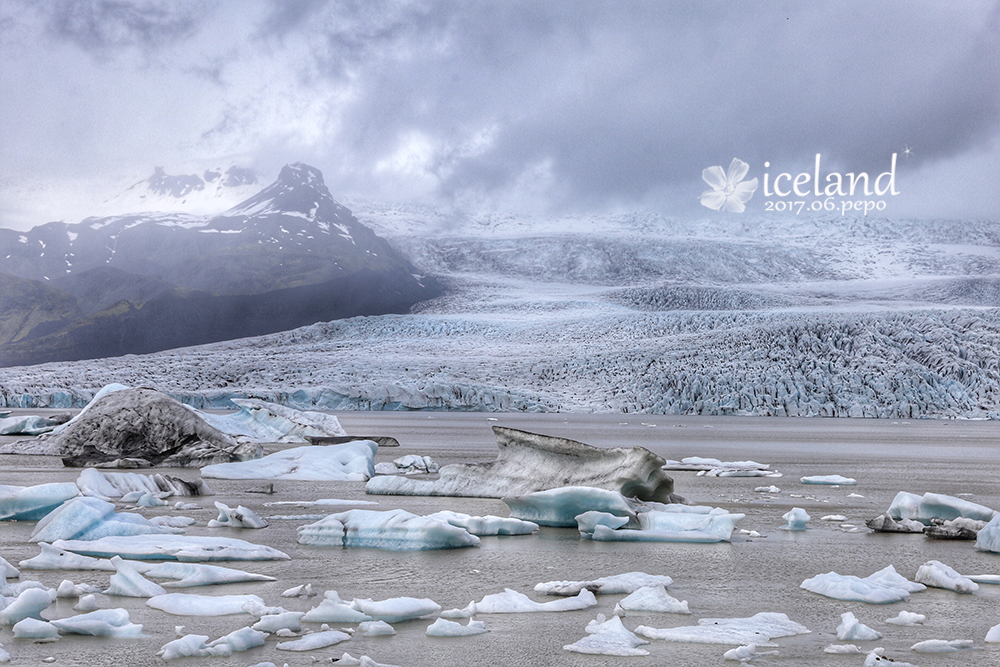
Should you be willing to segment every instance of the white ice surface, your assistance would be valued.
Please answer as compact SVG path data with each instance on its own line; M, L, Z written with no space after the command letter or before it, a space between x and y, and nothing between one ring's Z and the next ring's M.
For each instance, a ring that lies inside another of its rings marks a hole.
M820 475L818 476L805 476L800 479L801 483L805 484L826 485L857 485L856 479L846 477L839 475Z
M977 591L979 587L975 582L961 575L949 566L936 560L931 560L919 567L913 580L930 587L941 588L963 593L971 593Z
M278 650L291 651L307 651L323 648L347 641L351 638L348 634L335 630L327 630L329 631L318 632L307 635L297 640L279 643L275 646Z
M512 517L535 523L544 526L567 527L577 527L576 516L589 511L597 511L634 518L635 514L623 496L617 492L590 487L572 486L531 493L515 498L503 498L504 502L509 506Z
M171 614L183 616L216 616L240 614L248 613L242 607L249 602L263 604L261 598L255 595L229 595L215 596L172 593L151 597L145 602L148 606Z
M919 583L910 582L896 572L891 565L863 579L853 575L841 575L835 572L818 575L802 582L800 588L831 598L847 601L857 601L875 604L884 604L909 599L911 593L925 590L925 586Z
M597 600L593 592L583 588L577 595L542 603L535 602L523 594L511 589L505 589L504 593L491 594L484 596L482 600L475 605L476 613L512 613L573 611L588 608L597 605Z
M962 517L985 521L989 521L998 515L995 510L960 498L944 494L934 493L926 493L921 496L901 490L895 497L890 505L888 512L893 518L900 518L916 520L928 525L932 519L939 519L948 520Z
M630 594L644 587L653 586L669 587L673 583L673 579L666 575L657 575L640 572L630 572L591 580L573 581L552 581L536 584L534 588L536 592L552 595L573 596L586 589L596 594Z
M209 465L201 469L202 477L228 479L261 479L315 481L364 481L374 475L374 457L379 445L372 441L360 440L338 445L298 447L277 452L255 460Z
M7 487L0 492L0 521L16 520L21 521L36 521L42 518L65 501L75 497L81 494L75 483L46 483L28 487Z
M358 509L331 515L315 523L298 527L298 541L303 544L318 546L341 546L368 547L399 551L427 550L478 546L481 540L464 529L446 522L419 516L401 509L384 511Z
M158 535L183 533L183 530L157 525L139 514L116 512L113 504L97 498L89 497L77 497L65 503L48 514L37 523L29 538L31 541L52 543L58 540L95 540L106 537L115 536Z
M60 635L59 629L47 621L28 617L14 624L12 631L15 638L32 639L36 640L58 638Z
M836 635L839 640L844 641L872 641L882 638L883 634L861 623L852 612L846 612L841 615L841 621L836 630Z
M741 645L753 643L760 645L775 638L810 633L807 628L789 619L784 613L762 612L751 617L743 618L707 618L698 620L698 625L661 629L644 626L637 627L635 633L645 637L667 641L696 643Z
M146 560L177 560L185 562L243 560L288 560L288 555L271 547L253 544L233 538L177 535L142 535L129 537L107 537L92 541L58 540L52 546L79 554L107 558L117 555L127 559Z
M472 636L488 632L484 622L470 619L466 625L443 618L438 618L430 625L425 629L425 634L429 636L442 637L459 637Z
M445 522L453 526L463 528L471 534L478 536L507 535L530 535L539 529L538 524L520 519L494 516L490 515L484 516L473 516L457 512L444 510L425 516L429 519Z
M688 602L679 600L670 595L662 585L660 586L646 586L638 589L618 602L617 611L619 607L625 611L662 612L666 613L689 614Z
M374 601L370 599L355 599L350 603L353 608L369 616L374 620L380 620L390 624L423 617L441 611L441 606L432 600L425 598L398 597L379 601Z
M607 620L602 613L586 627L587 636L571 644L562 646L564 649L573 652L586 654L616 656L642 656L649 655L649 651L637 647L650 643L625 628L619 617L613 616Z

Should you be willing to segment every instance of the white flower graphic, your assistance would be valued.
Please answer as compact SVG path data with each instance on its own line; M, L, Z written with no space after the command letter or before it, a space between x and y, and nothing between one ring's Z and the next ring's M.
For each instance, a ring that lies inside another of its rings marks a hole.
M750 165L734 157L731 163L727 174L720 166L715 166L704 169L702 174L703 180L713 188L701 194L700 200L702 205L717 211L722 210L741 213L745 211L745 203L750 200L758 185L757 178L745 182L741 182L748 171Z

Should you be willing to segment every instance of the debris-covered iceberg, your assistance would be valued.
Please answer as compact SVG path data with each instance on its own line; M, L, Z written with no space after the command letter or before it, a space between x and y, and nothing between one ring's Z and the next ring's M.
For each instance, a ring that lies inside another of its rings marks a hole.
M559 487L584 486L614 491L628 497L671 503L673 480L662 470L665 460L642 447L608 449L595 447L564 438L543 435L493 425L499 449L498 458L493 462L481 464L452 464L441 467L438 479L431 481L413 479L401 476L374 477L365 487L370 494L457 496L502 498L517 496Z
M962 517L985 521L989 521L999 514L991 508L959 498L948 495L935 493L926 493L921 496L913 493L902 491L895 496L887 513L894 519L911 519L929 525L933 519L951 520Z

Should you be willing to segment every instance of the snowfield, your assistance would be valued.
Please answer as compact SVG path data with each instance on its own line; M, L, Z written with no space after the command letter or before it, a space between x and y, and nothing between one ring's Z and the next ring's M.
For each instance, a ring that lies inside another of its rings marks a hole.
M529 225L519 218L481 218L452 229L433 216L385 208L360 210L357 217L386 236L424 271L437 273L451 286L447 295L419 305L412 314L354 318L313 325L271 335L140 356L0 369L0 407L81 407L102 385L112 382L155 387L197 407L231 407L228 398L251 396L301 409L413 409L508 411L640 412L674 414L911 418L1000 418L1000 226L991 222L917 222L877 220L733 220L685 226L653 215L576 220L574 232L563 219Z

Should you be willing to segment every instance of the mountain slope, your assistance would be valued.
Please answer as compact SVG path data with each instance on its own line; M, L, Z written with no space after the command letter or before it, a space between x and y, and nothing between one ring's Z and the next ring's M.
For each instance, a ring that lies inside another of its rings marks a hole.
M302 164L286 165L276 181L236 207L216 217L200 217L183 214L139 214L87 219L78 224L50 223L22 233L0 229L0 271L61 289L76 315L64 317L39 336L10 335L0 348L0 365L27 364L141 353L279 331L321 321L357 315L406 312L413 304L440 294L438 282L420 274L406 259L331 198L319 171ZM18 331L22 328L12 316L4 327Z

